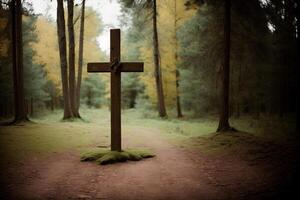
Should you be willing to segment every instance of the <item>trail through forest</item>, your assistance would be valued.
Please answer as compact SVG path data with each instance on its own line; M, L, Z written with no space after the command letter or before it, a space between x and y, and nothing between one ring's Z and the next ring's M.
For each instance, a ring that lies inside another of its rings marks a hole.
M137 162L129 162L103 166L99 166L94 163L79 162L79 152L71 151L52 154L46 157L30 157L14 168L12 172L7 174L8 180L6 187L6 199L124 199L224 199L259 199L268 186L261 168L251 165L235 156L209 156L200 152L179 147L170 142L160 135L159 130L152 128L146 128L142 129L136 127L131 129L134 134L124 136L124 147L143 147L151 148L156 155L156 157Z

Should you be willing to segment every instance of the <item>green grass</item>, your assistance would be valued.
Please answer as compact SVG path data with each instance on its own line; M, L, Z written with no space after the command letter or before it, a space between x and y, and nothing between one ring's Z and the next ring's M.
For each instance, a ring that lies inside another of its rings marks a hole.
M108 146L110 143L110 113L108 109L81 109L82 120L77 120L70 122L61 121L63 113L60 109L32 119L36 123L29 123L22 126L12 126L0 127L0 156L6 162L22 159L29 155L47 155L51 153L68 151L69 150L75 150L79 152L85 149L98 146ZM241 143L242 139L235 141L235 137L231 138L226 138L222 141L210 139L215 133L218 123L217 118L213 117L194 119L178 119L174 118L162 119L158 118L154 112L150 118L145 118L142 110L134 109L122 110L122 133L124 137L130 136L130 147L136 147L143 137L143 135L152 132L160 133L159 134L175 144L189 148L199 148L213 150L220 146L221 150L231 145L232 147L236 143ZM292 135L288 131L294 128L288 123L280 123L279 119L262 118L262 120L256 120L250 117L244 117L240 119L231 119L231 123L236 129L252 133L248 136L278 138L280 141L288 135ZM140 135L138 137L132 137L132 133ZM243 136L247 136L246 132ZM287 132L282 131L287 129ZM218 136L217 139L222 138ZM267 124L266 126L262 122Z
M148 150L140 149L131 149L125 150L121 152L115 151L111 151L107 149L95 149L97 150L90 151L82 154L81 157L81 161L94 161L100 165L111 164L119 162L133 161L137 161L141 160L145 158L150 158L156 156Z
M9 162L13 162L24 158L28 156L45 156L51 153L58 153L70 150L74 150L79 151L89 146L106 145L109 143L109 128L95 125L88 126L81 122L51 122L49 123L29 123L22 126L12 126L0 127L0 157Z

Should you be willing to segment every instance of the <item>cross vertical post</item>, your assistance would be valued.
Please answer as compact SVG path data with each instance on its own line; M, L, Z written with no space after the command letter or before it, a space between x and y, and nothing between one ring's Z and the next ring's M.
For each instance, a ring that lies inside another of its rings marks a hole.
M111 70L111 150L114 151L121 151L121 72L119 71L115 71ZM110 52L110 62L113 63L116 61L120 61L120 29L111 29L110 32L110 43L111 47Z
M121 55L120 54L120 29L110 29L110 62L88 63L87 70L90 73L95 73L100 72L104 73L109 71L111 75L111 151L122 151L121 144L121 72L143 72L144 66L144 62L120 62Z

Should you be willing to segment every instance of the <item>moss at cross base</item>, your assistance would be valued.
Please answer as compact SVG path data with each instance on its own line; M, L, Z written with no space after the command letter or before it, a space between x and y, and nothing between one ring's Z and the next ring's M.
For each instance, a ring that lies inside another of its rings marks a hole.
M120 162L133 161L137 161L141 160L145 158L150 158L156 156L148 150L136 149L128 149L124 151L119 152L117 151L111 151L107 149L98 149L89 152L83 153L81 156L81 161L94 161L97 163L102 165L115 163Z

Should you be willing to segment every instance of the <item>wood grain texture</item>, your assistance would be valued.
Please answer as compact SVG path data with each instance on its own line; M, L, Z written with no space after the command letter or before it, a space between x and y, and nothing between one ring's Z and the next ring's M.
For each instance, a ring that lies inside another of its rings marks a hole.
M144 66L143 62L121 62L120 69L121 72L143 72L144 70ZM106 62L102 62L100 63L88 63L87 68L88 72L92 73L95 72L111 72L110 63Z

